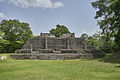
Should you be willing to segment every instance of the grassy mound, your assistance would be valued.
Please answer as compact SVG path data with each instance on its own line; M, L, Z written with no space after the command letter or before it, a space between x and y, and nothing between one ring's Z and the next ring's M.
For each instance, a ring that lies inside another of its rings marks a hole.
M0 62L0 80L120 80L120 68L115 67L120 64L114 64L110 63L100 62L96 60L86 60L82 59L78 60L45 60L14 60L10 58L9 59L9 54L7 54L8 58L8 59L1 61Z
M111 54L110 54L103 58L102 61L106 62L115 63L120 63L120 52L115 53Z

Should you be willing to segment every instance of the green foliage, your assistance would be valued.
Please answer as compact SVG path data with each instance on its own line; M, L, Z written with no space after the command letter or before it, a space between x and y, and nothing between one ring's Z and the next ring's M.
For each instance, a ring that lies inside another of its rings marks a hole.
M0 52L6 52L6 48L9 46L6 45L9 45L9 41L2 39L0 39Z
M115 51L116 48L115 47L114 39L110 37L110 34L105 34L107 35L103 34L101 34L103 33L99 31L95 33L91 36L89 36L86 38L85 39L90 45L94 46L94 47L102 52L106 52L104 53L108 52L112 52ZM85 35L87 35L86 33ZM84 34L83 33L83 35L84 35Z
M1 36L2 34L1 39L1 43L0 44L3 46L0 48L0 52L4 53L9 52L13 52L17 49L20 49L29 38L33 37L32 31L31 31L28 23L20 22L18 22L20 21L15 19L13 20L9 19L11 20L2 20L0 23L0 31L1 29L0 34Z
M19 22L19 20L13 20L9 19L11 20L2 20L0 24L0 29L3 33L4 31L4 37L2 38L11 42L16 41L23 41L24 42L33 36L32 33L32 31L31 31L28 23L23 23L25 22L20 23L22 22Z
M4 48L7 47L7 46L9 43L10 42L4 39L3 38L4 34L0 29L0 52L5 52L6 49Z
M101 61L112 63L119 63L120 65L120 52L115 52L117 53L110 53L112 54L107 53L109 54L105 53L107 54L106 57L102 58ZM119 65L119 67L120 67L120 66Z
M86 39L88 38L88 35L84 33L81 35L81 38Z
M98 0L94 2L92 2L92 6L97 10L96 13L96 14L95 18L98 19L99 19L98 22L98 24L103 31L103 33L108 34L109 32L110 36L110 37L114 37L114 40L117 46L120 47L120 0Z
M60 37L60 35L65 34L69 33L67 34L71 33L69 32L68 28L63 25L56 25L56 29L51 29L50 32L51 33L55 35L56 37Z
M0 38L2 38L4 34L0 29Z

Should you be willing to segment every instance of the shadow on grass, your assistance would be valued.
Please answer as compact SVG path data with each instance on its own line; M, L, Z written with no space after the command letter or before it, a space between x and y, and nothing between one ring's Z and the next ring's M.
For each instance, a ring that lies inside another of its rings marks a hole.
M112 63L116 63L120 64L120 52L116 52L116 53L106 55L105 57L99 60L99 61Z

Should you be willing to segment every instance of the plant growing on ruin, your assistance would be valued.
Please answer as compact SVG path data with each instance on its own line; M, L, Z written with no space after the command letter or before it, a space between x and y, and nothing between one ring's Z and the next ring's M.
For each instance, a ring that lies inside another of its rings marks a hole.
M62 25L58 25L60 24L56 25L56 28L55 29L51 29L50 32L51 33L55 35L57 37L59 37L64 34L70 34L70 32L66 26Z

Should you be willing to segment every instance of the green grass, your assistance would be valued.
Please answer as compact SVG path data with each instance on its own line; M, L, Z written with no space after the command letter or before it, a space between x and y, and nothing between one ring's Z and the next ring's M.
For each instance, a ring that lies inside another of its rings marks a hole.
M119 63L120 65L120 52L116 52L116 53L111 54L113 53L110 54L110 53L105 57L102 59L101 60L101 61L113 63Z
M14 60L9 57L8 58L7 60L0 61L0 80L120 80L120 68L116 67L116 66L120 65L120 64L116 64L103 62L99 62L98 60L86 60L82 59L78 60L45 60ZM5 54L5 55L9 56L11 54ZM0 56L3 55L2 53Z

